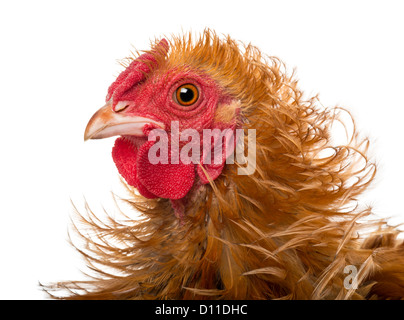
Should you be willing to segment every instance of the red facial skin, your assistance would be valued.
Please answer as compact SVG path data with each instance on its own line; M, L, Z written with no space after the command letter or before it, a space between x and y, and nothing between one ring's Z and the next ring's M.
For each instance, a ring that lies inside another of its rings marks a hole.
M114 109L119 101L125 101L126 108L118 112L129 117L139 116L152 119L163 124L170 140L171 121L179 121L179 131L189 128L195 129L201 134L203 129L212 129L218 126L214 122L215 111L219 103L230 100L224 95L218 85L206 75L201 72L187 68L169 70L164 72L159 71L152 54L147 53L132 62L130 66L122 72L108 90L107 101L112 100ZM146 126L143 130L145 137L125 136L117 139L112 152L113 159L120 173L129 185L136 187L141 194L147 198L153 198L160 197L174 200L184 198L197 180L206 184L208 180L202 170L197 170L198 165L192 163L184 165L181 161L177 164L171 164L169 151L169 164L151 164L148 159L148 151L155 141L147 141L147 137L153 126ZM198 100L191 106L182 106L174 98L177 88L189 82L198 88L199 96ZM225 164L225 158L223 164L203 166L213 180L219 176ZM161 42L158 46L165 46L166 42ZM235 125L230 126L233 130ZM201 135L201 145L203 140Z

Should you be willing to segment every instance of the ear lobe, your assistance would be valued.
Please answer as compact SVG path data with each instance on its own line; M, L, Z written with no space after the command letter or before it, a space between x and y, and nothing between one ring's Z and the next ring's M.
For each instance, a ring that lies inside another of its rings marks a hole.
M205 138L205 129L204 133L203 152L200 163L197 167L197 172L203 184L206 184L218 178L222 172L226 163L234 163L233 155L234 153L236 141L234 135L234 129L229 128L222 131L218 129L212 130L212 137L214 141L212 145L209 140ZM222 142L224 137L224 143Z
M202 183L205 184L209 183L209 181L212 181L219 177L224 167L224 162L220 165L215 166L213 165L207 165L202 163L198 165L197 170L197 172L200 178Z

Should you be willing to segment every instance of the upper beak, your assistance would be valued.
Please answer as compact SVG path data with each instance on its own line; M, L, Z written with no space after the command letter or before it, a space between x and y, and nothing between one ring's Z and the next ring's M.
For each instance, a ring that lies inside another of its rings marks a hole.
M143 128L147 124L154 124L161 128L165 128L163 124L154 120L145 117L125 115L121 110L117 112L113 110L111 101L96 112L89 121L85 130L84 136L84 140L93 139L100 139L110 137L117 135L123 135L144 136Z

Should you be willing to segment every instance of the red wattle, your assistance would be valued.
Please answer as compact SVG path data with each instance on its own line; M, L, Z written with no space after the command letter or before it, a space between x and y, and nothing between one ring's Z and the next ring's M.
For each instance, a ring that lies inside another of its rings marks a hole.
M188 193L194 183L195 171L194 164L183 164L180 160L178 164L171 164L170 156L168 157L168 164L164 164L160 163L156 164L151 164L149 160L149 150L155 142L153 141L148 141L140 147L138 155L138 163L137 165L138 171L137 175L139 183L145 186L147 190L158 196L158 197L172 199L181 199ZM167 154L170 155L170 151Z
M137 156L137 149L134 144L125 138L121 137L116 140L114 146L112 150L112 154L113 160L120 174L126 181L130 185L137 188L138 186L136 174Z
M155 143L155 141L147 141L137 148L134 143L123 137L116 139L112 153L113 159L117 167L118 171L126 181L130 185L137 188L140 194L147 198L154 198L158 197L170 199L181 199L188 193L194 183L195 173L195 168L193 163L187 165L180 162L179 164L170 164L170 156L168 164L152 164L149 160L149 150Z

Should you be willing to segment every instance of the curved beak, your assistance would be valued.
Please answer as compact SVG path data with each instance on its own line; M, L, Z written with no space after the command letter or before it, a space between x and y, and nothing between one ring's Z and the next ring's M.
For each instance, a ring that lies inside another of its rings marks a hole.
M86 127L84 135L84 140L95 139L101 139L118 135L144 136L143 129L145 125L152 124L164 129L164 124L148 118L137 116L133 116L122 113L123 110L114 111L110 102L109 102L96 112L89 121Z

